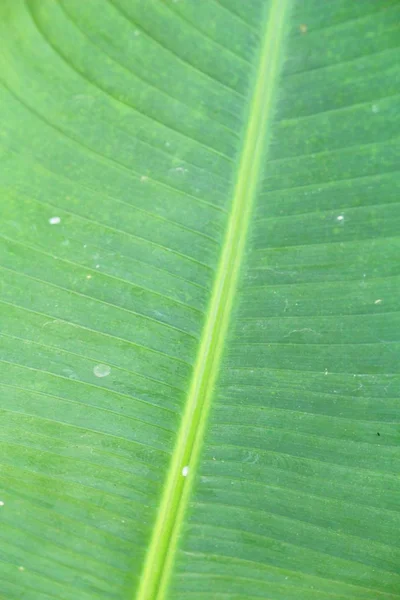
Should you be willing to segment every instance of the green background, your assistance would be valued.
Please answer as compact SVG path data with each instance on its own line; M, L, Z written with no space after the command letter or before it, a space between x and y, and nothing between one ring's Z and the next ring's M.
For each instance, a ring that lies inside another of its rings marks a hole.
M175 447L224 246L255 88L260 78L260 50L276 0L2 0L0 8L0 388L0 600L133 600L137 595ZM400 349L400 212L399 208L400 104L400 6L396 0L289 0L281 24L286 36L278 49L279 75L266 83L273 87L274 109L261 116L268 130L262 164L252 176L257 186L241 270L200 460L189 474L191 488L179 538L169 580L168 600L393 600L400 597L399 363Z

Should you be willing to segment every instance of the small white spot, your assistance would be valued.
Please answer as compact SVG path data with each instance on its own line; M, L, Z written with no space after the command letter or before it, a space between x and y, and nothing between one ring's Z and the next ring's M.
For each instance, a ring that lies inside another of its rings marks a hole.
M147 182L149 178L147 177L149 176L142 175L140 178L140 180L143 184L143 182Z
M100 267L100 264L96 264L95 267L97 269L101 268Z
M382 299L378 299L374 301L374 305L375 304L377 305L382 303Z
M22 572L23 571L26 569L22 566L20 566L19 565L18 570Z
M188 171L189 170L184 167L180 166L173 169L173 170L178 173L182 174L186 174Z
M377 113L379 112L379 106L377 104L373 104L372 107L372 112L376 114Z
M140 31L136 29L135 31L134 29L133 35L136 37L140 36Z
M60 224L61 220L61 218L57 216L56 216L49 218L49 224L54 225Z
M85 244L84 243L83 248L87 248L87 244Z
M92 275L88 274L87 276L86 274L86 279L90 280L92 277Z
M329 373L327 368L325 368L324 375L328 375L328 373Z
M5 502L4 504L4 501L0 501L0 507L4 506Z
M189 466L184 466L182 470L182 476L185 477L188 475L189 471Z
M337 216L337 221L343 221L344 219L344 215L341 215Z
M100 378L108 376L110 374L111 370L110 366L103 364L98 364L93 368L93 372L95 376Z

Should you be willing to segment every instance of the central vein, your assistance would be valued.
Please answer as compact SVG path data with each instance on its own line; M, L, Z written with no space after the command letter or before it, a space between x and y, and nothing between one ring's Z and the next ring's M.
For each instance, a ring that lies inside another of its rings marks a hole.
M239 165L231 212L215 282L185 410L172 460L151 542L144 567L143 575L136 600L164 600L172 568L179 535L188 503L193 479L202 445L215 382L219 369L241 265L253 206L269 133L277 75L280 64L284 27L290 0L271 0L267 21L248 119L248 123Z

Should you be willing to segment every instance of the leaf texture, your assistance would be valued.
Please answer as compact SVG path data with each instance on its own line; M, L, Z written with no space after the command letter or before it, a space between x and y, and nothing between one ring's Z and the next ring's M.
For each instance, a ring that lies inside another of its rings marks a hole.
M0 227L0 413L0 600L254 600L393 600L400 597L399 369L400 332L399 303L400 8L398 1L294 0L3 0L0 7L0 184L2 217Z

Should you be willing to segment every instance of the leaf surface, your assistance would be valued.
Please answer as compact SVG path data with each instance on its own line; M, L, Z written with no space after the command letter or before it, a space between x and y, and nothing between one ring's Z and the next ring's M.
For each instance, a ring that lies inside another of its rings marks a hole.
M400 9L398 1L296 0L3 0L0 9L0 151L1 155L0 294L1 327L0 348L1 423L0 434L0 600L255 600L393 600L400 597L399 369L400 333L399 302Z

